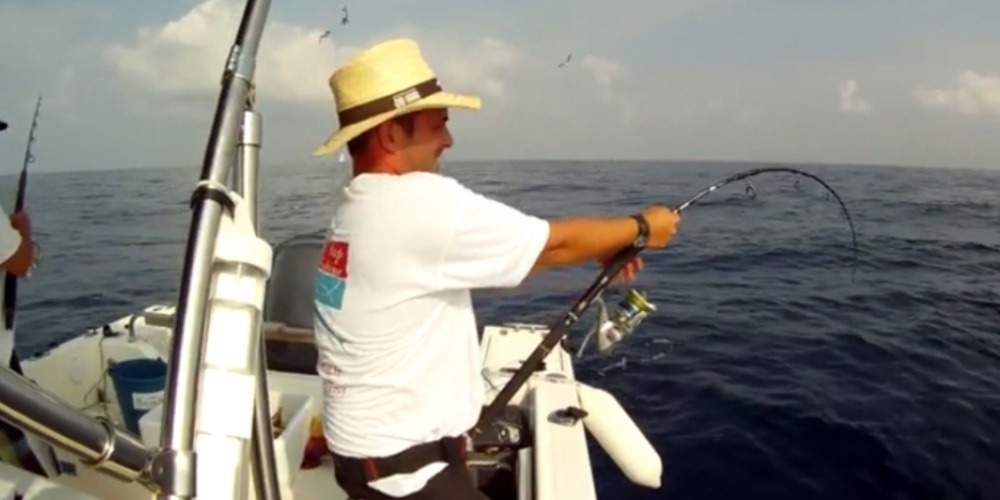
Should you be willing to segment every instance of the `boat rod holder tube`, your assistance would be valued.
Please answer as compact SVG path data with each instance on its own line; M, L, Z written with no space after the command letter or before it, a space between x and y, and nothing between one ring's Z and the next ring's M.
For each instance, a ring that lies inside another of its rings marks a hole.
M263 302L272 263L272 247L257 235L249 214L250 208L237 193L230 192L235 205L232 217L224 217L218 233L208 308L204 357L199 396L197 443L199 458L196 468L199 479L197 497L224 500L241 500L247 497L250 465L247 459L253 454L251 444L254 431L255 407L259 377L267 377L257 371L260 364Z
M546 356L560 343L591 304L606 288L610 283L611 279L624 269L627 264L636 257L643 247L629 246L618 252L590 286L581 296L560 322L554 325L539 344L496 395L490 404L484 408L476 425L469 433L471 437L475 437L487 429L540 365Z
M0 417L11 424L37 435L52 444L81 457L84 464L124 481L137 481L148 485L149 480L146 474L149 461L149 452L140 439L125 431L116 428L114 424L105 418L94 419L85 413L70 406L55 396L6 367L0 368Z
M262 333L259 337L259 351L256 382L256 395L254 409L254 424L251 445L254 484L257 500L281 500L275 459L267 377L266 346ZM234 187L243 198L256 234L260 235L258 193L259 151L262 145L262 116L256 110L246 110L243 115L239 168L234 169Z
M192 198L193 215L188 237L172 341L163 411L161 447L153 458L152 477L159 489L157 500L187 500L195 497L197 485L196 459L194 449L195 421L206 316L204 312L210 285L210 268L223 209L229 199L219 193L219 188L225 185L235 154L235 146L240 121L254 75L257 53L271 0L248 0L223 75L222 86L206 150L200 181Z

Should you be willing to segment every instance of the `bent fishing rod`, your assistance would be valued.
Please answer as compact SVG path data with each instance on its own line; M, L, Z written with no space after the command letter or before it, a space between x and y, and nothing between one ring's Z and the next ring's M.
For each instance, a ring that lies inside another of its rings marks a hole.
M38 123L38 118L42 99L40 95L37 100L24 157L22 168L20 173L16 198L12 214L20 212L25 209L28 169L29 164L36 162L32 150L32 145L35 141L35 133ZM17 292L18 277L7 272L4 282L4 288L3 307L5 327L8 330L14 330ZM22 374L16 350L12 350L10 365L17 373Z
M591 305L604 291L610 283L645 247L630 245L617 253L602 270L597 277L559 322L554 325L539 344L497 394L490 404L484 408L476 425L469 432L469 436L473 438L486 430L530 377L539 367L545 358L568 334L571 328ZM818 176L801 170L789 167L765 167L741 172L722 179L697 193L676 208L675 212L680 213L711 193L729 184L767 173L789 173L811 179L817 182L835 198L847 220L851 231L855 260L857 259L858 249L856 234L852 219L846 205L836 191ZM756 198L756 190L750 187L746 191L752 190Z
M19 428L5 421L0 424L0 432L12 443L25 443L27 450L18 454L17 460L28 470L49 478L49 473L41 462L41 454L46 454L49 462L54 469L53 474L58 475L62 473L62 468L52 446L36 437L27 435ZM16 348L15 319L18 277L8 272L4 279L3 309L5 330L13 337L11 341L11 351L8 360L2 360L13 371L19 375L24 376ZM31 148L36 139L34 134L37 128L42 96L38 96L21 170L12 214L24 211L26 197L28 166L36 160ZM38 257L36 252L36 262Z

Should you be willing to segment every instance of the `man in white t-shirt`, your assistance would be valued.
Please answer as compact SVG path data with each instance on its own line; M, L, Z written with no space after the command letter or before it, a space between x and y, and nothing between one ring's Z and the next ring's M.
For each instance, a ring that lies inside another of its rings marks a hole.
M338 482L352 498L371 500L396 498L437 500L482 499L464 464L465 434L476 422L484 402L477 328L471 298L471 289L517 286L531 273L562 265L576 265L609 256L643 237L648 247L665 247L677 228L678 216L667 207L652 207L635 216L604 219L577 218L546 222L483 196L438 173L438 157L453 144L447 125L449 107L479 109L479 98L444 92L412 39L394 39L360 53L330 77L340 127L315 154L330 154L346 145L353 159L354 176L332 218L329 236L318 266L315 295L315 333L319 353L318 372L324 381L324 434L334 457Z

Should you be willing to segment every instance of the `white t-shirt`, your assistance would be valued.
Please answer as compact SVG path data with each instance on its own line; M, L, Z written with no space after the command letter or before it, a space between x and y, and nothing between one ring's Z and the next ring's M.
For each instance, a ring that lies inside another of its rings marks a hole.
M12 257L17 250L21 243L21 236L19 232L12 227L9 221L9 217L1 205L0 208L0 242L0 262L4 262ZM14 346L13 335L5 329L5 323L6 319L2 307L5 292L3 284L6 278L6 272L0 268L0 331L0 361L5 367Z
M315 304L316 341L319 352L318 373L324 380L324 432L329 448L339 455L358 457L390 456L414 445L464 433L476 423L484 401L481 358L470 289L518 286L525 278L548 241L549 223L469 190L454 179L437 174L420 172L402 175L361 174L344 189L345 199L336 211L317 274ZM419 490L446 465L438 461L415 472L377 479L369 485L391 496L402 497Z

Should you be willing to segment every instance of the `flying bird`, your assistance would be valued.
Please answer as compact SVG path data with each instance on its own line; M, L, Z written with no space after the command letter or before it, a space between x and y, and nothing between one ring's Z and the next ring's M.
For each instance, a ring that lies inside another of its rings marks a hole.
M321 43L326 37L330 36L331 32L331 30L326 30L319 38L318 43Z
M343 17L340 24L344 25L348 24L349 20L349 18L347 6L342 6Z
M572 55L573 54L568 54L565 60L565 61L562 62L557 66L561 68L566 66L570 62Z
M7 129L8 128L8 124L5 122L1 120L0 121L0 131L3 131Z

